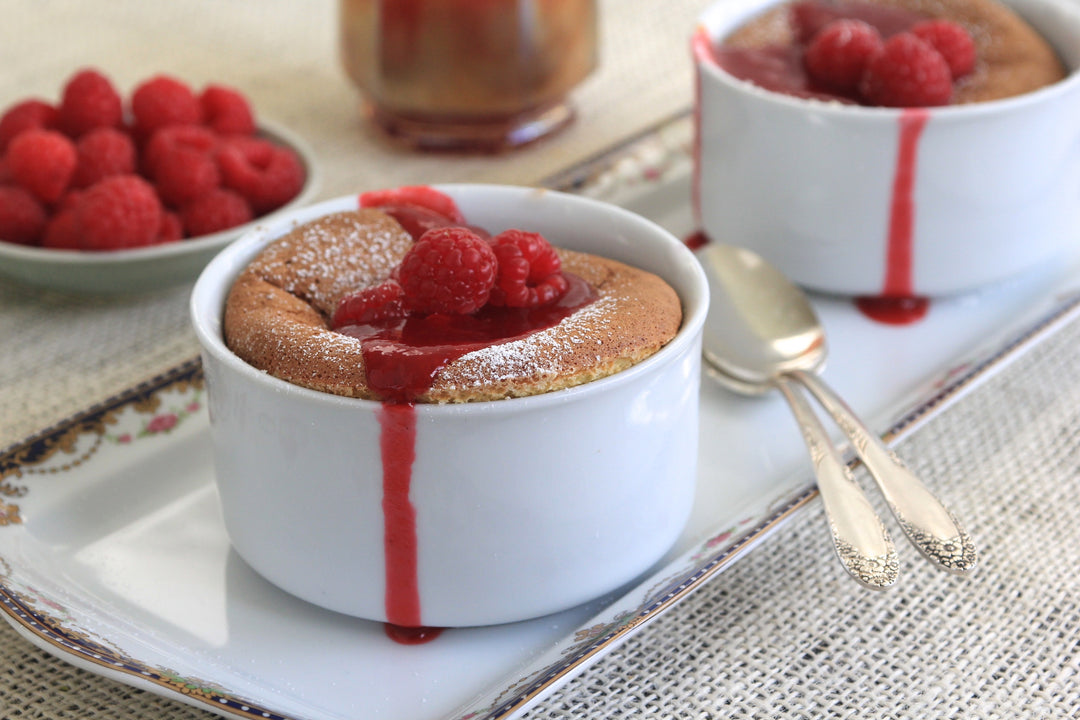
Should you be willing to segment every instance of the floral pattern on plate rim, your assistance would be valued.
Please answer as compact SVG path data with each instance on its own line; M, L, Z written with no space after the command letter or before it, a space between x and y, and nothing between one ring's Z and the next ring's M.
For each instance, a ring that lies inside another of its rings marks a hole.
M69 472L91 461L105 442L124 447L141 438L168 433L200 409L204 384L201 363L195 358L154 379L82 413L0 453L0 492L10 497L23 497L31 490L32 476ZM804 489L792 500L772 505L763 515L744 518L738 524L704 541L693 553L694 565L655 582L638 607L618 610L611 619L578 629L560 653L560 660L510 684L489 709L467 713L462 719L504 717L584 660L640 624L659 609L674 602L689 587L729 563L768 528L814 497L813 489ZM182 676L168 668L149 666L111 646L107 641L79 628L65 606L30 587L16 588L9 563L0 555L0 606L22 627L48 643L87 662L148 681L183 696L245 716L285 720L284 716L230 695L227 689L207 680ZM14 521L0 525L21 525L17 505L11 504Z
M138 439L169 433L202 407L201 397L204 386L200 363L193 360L182 365L158 379L147 382L65 421L0 453L0 527L22 523L18 505L2 499L24 497L29 490L26 484L28 476L66 472L89 461L105 443L127 445ZM166 392L174 392L180 395L179 404L166 405Z

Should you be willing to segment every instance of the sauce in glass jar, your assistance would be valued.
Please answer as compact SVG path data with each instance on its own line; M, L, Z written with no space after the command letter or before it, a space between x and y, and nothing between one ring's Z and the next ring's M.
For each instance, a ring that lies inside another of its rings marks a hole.
M390 135L418 148L493 152L517 147L550 134L565 126L574 116L566 97L597 65L597 13L595 0L340 0L340 26L344 69L363 95L374 122Z

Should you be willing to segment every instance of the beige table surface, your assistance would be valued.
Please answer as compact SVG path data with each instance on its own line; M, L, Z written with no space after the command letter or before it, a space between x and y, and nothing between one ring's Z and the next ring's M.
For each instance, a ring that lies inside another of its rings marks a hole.
M730 572L637 634L526 714L528 718L749 717L806 718L1063 718L1080 716L1080 357L1080 324L1073 323L1037 346L905 442L900 452L949 499L986 550L975 577L959 580L907 559L902 588L870 595L852 585L830 560L819 504L814 503ZM573 94L579 120L561 136L513 154L478 158L417 155L388 146L362 121L356 96L337 65L335 1L329 0L174 0L160 3L135 0L2 0L0 9L0 107L34 94L53 99L77 67L98 66L124 90L160 71L200 84L213 80L245 89L260 113L303 135L315 150L323 174L322 197L412 182L479 181L538 184L690 108L693 81L685 39L704 0L603 0L601 68ZM197 353L185 309L189 285L132 298L73 297L0 281L0 448ZM0 622L0 720L77 718L197 720L212 714L86 673L35 648Z

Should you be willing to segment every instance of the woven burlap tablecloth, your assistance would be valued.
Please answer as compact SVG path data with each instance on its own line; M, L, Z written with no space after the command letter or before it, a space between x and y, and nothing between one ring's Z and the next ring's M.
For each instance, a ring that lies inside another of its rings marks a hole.
M1080 716L1080 352L1080 322L1073 322L1043 341L902 443L898 451L951 502L984 550L974 577L955 579L906 556L901 586L880 595L860 590L832 562L819 502L812 503L731 570L630 638L526 713L527 718L681 717L1067 718ZM471 158L416 155L386 144L363 122L355 95L337 65L335 1L235 0L52 2L5 0L0 31L0 106L31 95L55 98L63 81L78 67L97 66L125 89L156 72L170 72L197 85L212 80L244 88L262 114L302 134L315 150L324 177L320 197L412 182L483 181L538 184L690 107L693 77L684 41L704 1L605 0L602 4L601 68L573 94L580 115L574 126L557 138L509 155ZM74 297L0 281L0 447L9 444L194 355L198 350L185 313L190 285L136 297ZM201 720L212 714L84 672L34 647L0 622L0 717Z

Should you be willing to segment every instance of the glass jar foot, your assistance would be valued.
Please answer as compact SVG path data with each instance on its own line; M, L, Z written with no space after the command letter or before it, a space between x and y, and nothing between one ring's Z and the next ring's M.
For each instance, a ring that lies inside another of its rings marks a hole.
M382 131L395 140L418 150L481 153L496 153L514 149L553 135L571 123L575 115L572 107L565 101L508 117L456 118L417 117L399 114L371 104L368 110L373 121Z

